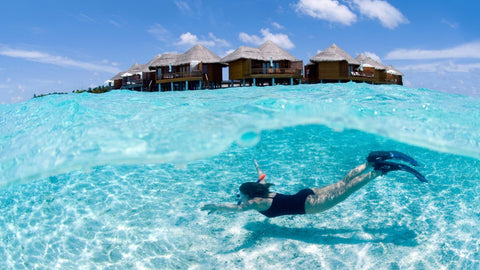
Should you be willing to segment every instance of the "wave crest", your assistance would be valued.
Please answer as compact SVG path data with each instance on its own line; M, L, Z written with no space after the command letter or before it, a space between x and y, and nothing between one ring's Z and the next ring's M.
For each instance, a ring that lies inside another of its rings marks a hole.
M0 140L0 185L50 176L74 170L109 164L184 163L217 155L235 143L247 148L259 143L261 131L311 124L324 125L336 131L354 129L433 150L468 156L480 159L479 116L478 99L420 89L411 89L400 86L377 86L350 83L344 84L291 86L287 87L239 88L208 91L157 93L137 93L125 91L115 91L100 95L76 94L46 97L32 100L26 103L0 106L0 126L2 133Z

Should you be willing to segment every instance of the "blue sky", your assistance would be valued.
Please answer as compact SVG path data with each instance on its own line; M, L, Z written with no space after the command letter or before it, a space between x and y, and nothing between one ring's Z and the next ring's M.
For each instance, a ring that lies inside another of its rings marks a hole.
M362 52L379 59L385 64L391 64L404 73L404 84L409 87L423 88L480 97L480 29L477 15L480 5L478 0L440 1L394 0L258 0L227 1L221 0L121 1L40 1L11 0L2 2L2 15L0 19L0 103L13 103L29 100L35 93L66 92L100 85L117 73L125 70L135 63L146 63L156 55L167 52L184 52L197 43L201 43L221 57L242 45L256 47L269 38L305 63L319 51L335 43L354 57Z

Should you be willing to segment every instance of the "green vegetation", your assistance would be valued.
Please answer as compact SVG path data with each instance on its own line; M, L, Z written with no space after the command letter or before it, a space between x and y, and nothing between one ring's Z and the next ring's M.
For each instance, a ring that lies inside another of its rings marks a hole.
M52 92L54 93L42 94L38 95L34 94L33 98L38 98L50 95L59 95L66 94L68 93L58 92Z
M98 94L108 92L112 89L108 86L98 86L94 88L90 88L87 90L77 90L71 92L73 93L83 93L85 92Z
M85 90L73 90L72 93L85 93L83 92L98 94L108 92L112 89L108 86L98 86L94 88L89 88ZM54 95L69 94L65 92L52 92L54 93L42 94L38 95L34 94L33 98L37 98L46 96L50 95Z

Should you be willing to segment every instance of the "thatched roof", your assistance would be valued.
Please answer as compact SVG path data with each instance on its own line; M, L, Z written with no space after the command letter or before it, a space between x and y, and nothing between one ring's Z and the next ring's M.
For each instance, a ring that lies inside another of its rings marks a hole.
M283 60L296 61L300 61L282 48L271 41L268 40L258 48L262 54L264 58L264 59L269 60L271 59L275 61Z
M153 59L147 64L149 69L154 69L158 67L165 67L170 65L175 66L181 65L188 64L194 61L205 63L220 63L220 57L216 55L201 44L197 44L186 52L182 54L176 53L166 53L158 56Z
M125 73L124 71L122 75L121 73L121 77L126 77L131 76L136 74L140 74L143 72L148 71L147 66L147 64L140 64L136 63L130 67Z
M149 68L153 65L152 64L159 60L162 56L162 54L159 54L157 55L151 60L147 63L145 68L145 72L149 72L154 71Z
M364 64L364 66L368 65L373 67L378 70L384 70L386 69L384 65L378 62L362 53L358 57L357 55L356 60Z
M241 46L233 52L226 56L220 60L221 62L226 63L234 61L240 59L251 59L260 60L261 58L258 48L254 48L245 46Z
M110 81L119 80L117 79L122 79L122 77L126 77L131 76L135 74L141 74L142 72L146 72L148 71L148 67L147 64L141 64L135 63L135 64L131 66L128 70L124 71L122 71L117 74L109 80L106 82Z
M152 69L158 67L163 67L171 65L169 64L175 65L177 61L177 58L182 54L174 53L167 53L160 55L160 57L157 57L153 59L153 60L149 62L149 68Z
M391 65L387 65L386 67L387 73L388 73L399 76L403 76L404 74L399 71L392 66Z
M349 64L360 65L360 62L355 59L335 44L332 44L331 46L320 52L312 58L309 60L312 62L324 62L343 61L347 61Z
M221 62L228 63L240 59L251 59L265 61L273 60L274 61L286 60L291 61L299 61L299 60L283 49L271 41L267 41L259 47L255 48L244 46L239 47L239 48L230 54L221 59Z
M126 74L126 71L122 71L120 72L113 77L109 80L105 81L107 82L112 81L112 82L116 80L122 79L122 76L125 72Z
M193 61L196 61L204 63L219 63L220 61L220 57L216 55L201 44L197 44L189 50L183 54L182 54L177 58L176 65L180 65L187 64Z

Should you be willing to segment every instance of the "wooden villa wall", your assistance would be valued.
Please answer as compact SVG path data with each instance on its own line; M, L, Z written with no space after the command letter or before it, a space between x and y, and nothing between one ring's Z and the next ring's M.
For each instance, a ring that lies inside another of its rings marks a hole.
M149 72L143 72L143 76L142 74L143 80L143 90L146 91L157 91L158 89L158 87L156 83L156 73L155 71L151 71Z
M389 73L387 73L386 77L386 81L388 84L392 84L403 85L403 83L402 76L398 75L394 75Z
M122 81L124 80L120 79L116 79L115 81L114 79L113 89L121 89L122 87Z
M286 60L278 61L274 61L278 64L276 68L265 68L265 64L269 64L271 61L265 61L249 59L241 59L229 63L229 79L231 80L254 79L252 78L262 79L279 78L277 79L286 78L293 78L300 79L302 78L303 62L301 61L296 61L294 62ZM298 70L298 73L294 73L293 70Z
M159 78L158 73L159 69L160 70L162 75L165 74L171 73L169 71L169 67L167 66L168 67L162 66L164 67L157 67L155 68L155 72L157 80L159 80L162 78ZM176 71L176 67L174 66L172 66L172 73Z
M279 61L279 68L290 68L291 66L291 62L286 60L281 60L283 61Z
M230 62L229 65L229 78L232 79L241 79L242 73L243 75L242 69L243 71L243 61L241 60L236 60L238 61Z
M364 67L363 70L362 75L359 77L354 77L353 80L354 81L370 83L375 83L376 77L375 79L375 75L376 71L374 67Z
M208 80L211 82L217 83L221 83L223 78L222 73L222 65L220 64L208 64L208 70L207 72Z
M402 76L395 75L387 73L386 70L379 70L372 67L364 67L363 72L357 72L359 65L350 65L345 61L337 62L328 62L310 63L304 67L304 72L305 80L309 83L331 82L346 81L351 81L381 84L396 84L403 85ZM356 75L353 73L360 73L360 75ZM350 71L354 71L351 76Z
M315 83L319 82L319 77L318 79L319 74L318 69L318 65L316 64L309 64L305 66L304 73L305 78L308 83Z
M365 67L364 66L363 71L364 76L374 78L375 74L375 68L373 67Z
M318 79L321 80L341 80L348 79L348 63L345 61L337 61L333 62L320 62L317 64L318 68Z
M303 71L303 61L298 61L290 62L289 60L288 64L289 68L292 68L297 69L301 71ZM300 72L300 78L304 77L303 76Z
M247 78L252 74L250 73L251 69L251 60L249 59L240 59L229 63L229 79L232 80L239 80L245 78Z
M398 85L403 85L403 83L402 76L398 75L394 75L395 79L395 83Z
M386 70L381 70L375 69L375 84L385 84L386 82Z

